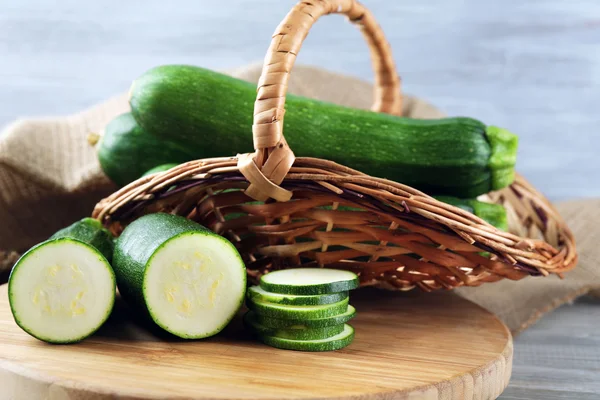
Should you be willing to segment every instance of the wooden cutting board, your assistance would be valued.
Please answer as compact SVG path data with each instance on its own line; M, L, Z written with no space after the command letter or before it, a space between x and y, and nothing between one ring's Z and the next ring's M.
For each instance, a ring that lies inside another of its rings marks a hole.
M155 329L131 322L132 315L125 305L119 302L109 322L94 336L81 343L73 345L50 345L33 339L15 325L9 309L6 284L0 287L0 400L193 399L438 399L495 399L508 384L512 366L512 339L508 330L496 317L473 303L449 294L394 293L365 289L355 292L351 298L359 316L350 323L356 328L356 338L351 346L341 351L325 353L308 353L279 350L262 345L245 332L238 317L222 334L208 340L188 341L171 339Z

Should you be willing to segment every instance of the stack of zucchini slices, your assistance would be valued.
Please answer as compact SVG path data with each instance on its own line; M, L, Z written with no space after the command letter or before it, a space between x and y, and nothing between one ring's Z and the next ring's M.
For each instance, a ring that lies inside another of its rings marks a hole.
M359 283L358 276L352 272L339 270L320 268L297 268L272 272L263 276L259 286L251 286L247 292L247 305L249 309L244 318L245 325L265 344L282 349L305 351L331 351L347 347L354 339L354 329L346 323L355 316L357 310L349 304L349 291L358 287Z

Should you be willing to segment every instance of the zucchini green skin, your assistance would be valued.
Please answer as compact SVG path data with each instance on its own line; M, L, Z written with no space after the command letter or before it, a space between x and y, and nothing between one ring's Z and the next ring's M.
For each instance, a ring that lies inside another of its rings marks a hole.
M274 336L262 335L258 335L260 340L265 344L277 348L288 350L319 352L339 350L351 344L354 338L354 329L349 325L345 325L343 332L336 336L320 340L292 340Z
M143 174L142 177L154 174L159 172L163 172L169 170L180 164L173 163L169 163L167 164L162 164L150 169Z
M320 305L336 303L349 297L349 292L341 292L319 295L289 295L269 292L265 293L261 291L258 287L254 286L248 289L247 294L248 299L258 301L266 302L283 305Z
M326 318L316 319L286 319L269 317L262 314L253 312L257 322L266 327L271 328L294 329L304 329L321 328L343 324L344 324L356 316L356 310L352 305L348 305L347 310L343 313Z
M508 223L506 209L502 206L503 205L483 202L473 199L463 199L447 196L435 196L437 200L438 200L465 210L475 215L501 230L508 231Z
M173 163L180 163L196 159L196 151L188 146L180 144L176 141L168 140L148 134L138 125L130 113L125 113L112 120L105 128L100 140L97 145L97 155L103 171L116 185L123 186L139 178L150 169L162 164Z
M312 340L325 339L338 334L342 332L344 325L342 324L329 326L321 328L288 329L282 328L269 328L257 322L255 313L251 311L245 314L243 319L246 327L253 332L260 335L274 336L285 339L296 340Z
M507 186L513 181L518 138L504 129L488 127L478 120L463 117L434 120L419 120L349 108L310 99L289 95L286 102L285 136L296 156L329 159L371 175L397 181L434 194L443 194L461 197L472 197ZM253 106L256 96L256 85L195 66L167 65L153 68L134 81L130 94L130 105L136 121L147 134L152 134L166 144L184 144L194 151L196 158L227 156L253 151L251 133Z
M50 237L50 240L62 238L70 238L79 240L96 248L108 261L110 263L112 259L114 248L114 239L111 233L106 229L102 225L98 220L91 218L85 218L76 222L71 225L60 230Z

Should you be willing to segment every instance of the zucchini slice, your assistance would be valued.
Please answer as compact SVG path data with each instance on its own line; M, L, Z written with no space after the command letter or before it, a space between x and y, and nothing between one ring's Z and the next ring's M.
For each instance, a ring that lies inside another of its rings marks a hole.
M44 242L27 251L18 261L11 272L8 289L10 307L16 323L26 332L37 339L52 343L72 343L80 341L94 333L108 318L114 306L116 284L114 272L107 260L97 248L82 241L68 237L62 237Z
M247 294L248 298L252 300L272 303L286 305L321 305L335 303L347 298L349 295L348 291L321 295L289 295L269 292L264 290L259 286L253 286L248 289Z
M308 319L318 319L331 317L346 312L348 305L348 297L336 303L312 306L297 306L281 305L272 303L250 300L247 303L248 308L264 316L275 318L288 319L297 319L301 320Z
M481 218L495 227L501 230L508 231L508 223L506 210L502 205L498 204L484 202L473 199L461 199L449 196L433 196L438 200L457 207L469 212Z
M196 223L185 218L169 214L158 213L143 216L126 227L116 244L113 260L119 290L124 299L143 312L147 313L156 324L165 330L181 338L194 339L209 337L219 332L229 323L243 303L246 289L246 269L238 252L231 242Z
M513 182L518 142L518 138L506 130L490 126L472 118L459 117L428 120L405 118L346 107L288 94L286 98L286 139L296 154L331 160L361 171L369 175L394 180L433 194L446 194L464 198L473 197L504 187ZM256 97L256 85L202 68L184 65L163 65L152 69L135 80L130 91L131 113L117 118L108 125L98 147L101 166L108 176L119 184L128 183L150 168L161 163L189 161L201 158L222 157L254 151L247 132L252 123L253 107Z
M344 324L356 316L356 310L352 305L348 305L347 310L343 313L326 318L314 319L285 319L268 317L258 313L252 313L258 323L268 328L298 329L321 328L343 324Z
M250 310L244 316L244 323L253 332L260 335L273 336L286 339L297 340L308 340L325 339L340 334L344 328L344 324L335 325L319 328L292 328L288 329L284 328L272 328L264 326L258 322L256 314Z
M259 335L260 340L264 343L270 346L282 349L317 352L339 350L351 344L354 338L354 329L349 325L345 324L342 332L334 336L325 339L309 340L294 340L282 338L274 336L264 335Z
M316 295L343 292L355 289L359 286L359 281L358 276L354 273L349 271L323 268L293 268L295 269L279 270L261 276L260 285L266 291L283 294L304 295Z

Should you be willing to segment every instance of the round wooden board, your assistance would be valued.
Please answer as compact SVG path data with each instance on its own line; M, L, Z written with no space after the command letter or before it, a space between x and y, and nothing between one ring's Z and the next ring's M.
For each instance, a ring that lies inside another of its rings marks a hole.
M512 365L512 338L506 327L490 313L464 299L448 294L395 293L365 289L354 292L350 302L358 308L358 317L350 322L356 328L356 338L351 346L341 351L325 353L309 353L279 350L259 344L245 332L238 317L221 335L204 341L175 340L150 327L143 328L130 321L132 315L125 305L119 302L110 320L97 334L81 343L73 345L49 345L32 338L16 327L9 309L6 284L0 287L0 399L22 400L159 399L437 399L495 399L508 384Z

